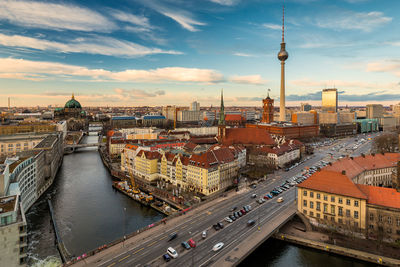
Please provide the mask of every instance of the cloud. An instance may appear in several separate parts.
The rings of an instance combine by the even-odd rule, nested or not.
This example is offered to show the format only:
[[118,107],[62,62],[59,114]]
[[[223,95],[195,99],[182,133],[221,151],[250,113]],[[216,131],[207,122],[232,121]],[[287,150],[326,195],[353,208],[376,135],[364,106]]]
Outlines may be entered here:
[[114,90],[118,95],[122,95],[124,97],[128,97],[134,99],[140,98],[141,99],[145,98],[161,96],[161,95],[165,95],[165,91],[164,90],[160,90],[153,92],[146,91],[141,89],[132,89],[128,90],[119,88],[115,88]]
[[0,20],[5,20],[13,24],[31,28],[39,28],[59,30],[74,30],[90,32],[91,31],[108,32],[117,27],[114,23],[102,15],[89,9],[73,5],[65,4],[48,3],[44,2],[28,1],[2,0],[0,3]]
[[102,69],[89,69],[84,67],[59,63],[9,58],[0,58],[0,75],[7,75],[6,78],[19,79],[28,79],[32,78],[41,79],[52,79],[56,77],[63,79],[69,79],[79,77],[83,77],[95,81],[113,81],[136,82],[184,82],[207,83],[217,83],[225,81],[223,75],[216,71],[211,69],[186,68],[180,67],[169,67],[146,70],[130,69],[118,72],[114,72]]
[[[400,100],[400,95],[398,94],[376,93],[375,92],[364,94],[347,94],[343,91],[339,92],[338,101],[357,102],[380,101],[391,101]],[[295,94],[287,95],[286,98],[287,101],[321,101],[322,97],[321,91],[316,92],[302,95]]]
[[232,55],[243,57],[254,57],[254,55],[248,54],[246,53],[236,52]]
[[316,25],[322,28],[326,28],[336,30],[360,30],[365,32],[369,32],[379,27],[392,21],[392,17],[387,17],[381,12],[376,11],[368,12],[361,12],[357,13],[348,11],[349,12],[341,12],[341,14],[337,14],[335,11],[333,15],[322,17],[316,20]]
[[117,10],[115,10],[111,12],[111,15],[116,19],[123,22],[128,22],[128,23],[136,25],[141,26],[142,29],[144,29],[148,30],[152,28],[147,17],[141,16],[136,15]]
[[236,97],[235,99],[236,101],[245,102],[250,102],[261,101],[264,99],[260,97]]
[[238,4],[240,0],[208,0],[214,3],[221,4],[219,5],[232,6]]
[[116,39],[108,37],[100,37],[78,38],[69,42],[64,42],[64,43],[18,35],[6,35],[0,33],[0,45],[11,47],[21,47],[46,51],[52,51],[66,53],[84,53],[105,55],[114,56],[142,56],[154,54],[182,54],[181,52],[170,50],[163,50],[156,48],[150,48],[131,42]]
[[148,0],[143,2],[145,4],[149,6],[159,13],[163,15],[172,19],[182,26],[185,29],[192,32],[200,31],[194,26],[203,26],[207,24],[194,19],[192,14],[187,11],[183,10],[179,8],[172,8],[165,6],[159,2],[155,0],[152,1]]
[[400,77],[400,60],[392,60],[388,61],[372,62],[367,64],[366,69],[367,72],[385,72],[393,74],[399,77]]
[[354,88],[373,91],[378,90],[386,89],[387,90],[397,90],[398,86],[397,82],[386,83],[374,82],[376,83],[371,82],[357,81],[330,80],[321,81],[305,79],[298,80],[292,80],[288,83],[294,86],[306,88],[315,87],[324,88],[330,87],[343,88]]
[[264,26],[262,27],[269,29],[276,30],[280,30],[282,29],[282,25],[267,23],[265,23],[261,25]]
[[246,76],[233,76],[229,79],[231,82],[243,84],[252,84],[259,85],[267,83],[267,81],[263,80],[261,76],[259,75],[250,75]]

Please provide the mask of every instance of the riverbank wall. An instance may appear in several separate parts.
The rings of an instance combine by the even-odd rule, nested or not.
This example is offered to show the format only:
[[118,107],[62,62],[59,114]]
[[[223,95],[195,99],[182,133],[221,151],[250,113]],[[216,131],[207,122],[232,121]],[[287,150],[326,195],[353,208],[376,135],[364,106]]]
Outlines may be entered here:
[[334,253],[340,255],[353,258],[360,260],[382,265],[387,266],[400,266],[400,260],[395,259],[370,253],[341,246],[339,246],[305,238],[285,233],[276,233],[273,237],[277,239],[289,242],[294,244],[303,246],[311,248],[330,253]]

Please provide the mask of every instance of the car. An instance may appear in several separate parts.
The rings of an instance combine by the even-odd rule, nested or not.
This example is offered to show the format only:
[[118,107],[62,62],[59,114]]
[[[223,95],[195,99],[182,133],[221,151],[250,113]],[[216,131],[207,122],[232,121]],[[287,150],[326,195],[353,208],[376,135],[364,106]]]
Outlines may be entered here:
[[242,210],[239,211],[244,215],[246,214],[246,212],[243,208]]
[[257,187],[256,184],[252,184],[251,187],[253,189],[255,189]]
[[217,232],[220,228],[218,224],[214,224],[213,227]]
[[237,206],[235,206],[230,209],[231,212],[236,210],[237,208]]
[[169,241],[170,241],[176,238],[178,235],[175,231],[173,234],[172,232],[169,236],[168,242]]
[[247,205],[247,206],[249,210],[250,212],[252,208],[251,205]]
[[253,226],[255,224],[255,220],[249,220],[247,223],[248,226]]
[[204,240],[207,236],[207,232],[205,229],[202,233],[202,237]]
[[196,243],[192,238],[188,240],[188,245],[189,243],[190,247],[195,248],[196,247]]
[[284,201],[285,200],[281,197],[280,196],[277,200],[278,203],[280,203]]
[[181,243],[181,246],[186,249],[190,249],[192,247],[187,243],[189,242],[185,242],[185,241]]
[[236,217],[232,215],[229,215],[229,218],[233,221],[237,220],[236,219]]
[[259,198],[257,202],[260,204],[262,204],[266,201],[262,198],[260,198],[260,200]]
[[221,242],[217,243],[217,244],[213,246],[213,251],[217,251],[221,249],[224,245],[224,243],[222,242]]
[[270,200],[271,199],[274,197],[270,194],[267,194],[267,196]]
[[244,206],[243,208],[247,214],[249,211],[249,210],[247,206]]
[[224,225],[220,222],[218,222],[217,225],[218,225],[220,229],[224,228]]
[[252,198],[256,198],[258,196],[256,194],[252,194],[251,197]]
[[239,217],[243,216],[243,213],[240,211],[238,211],[238,213]]
[[238,212],[236,212],[233,214],[235,218],[239,218],[240,217]]
[[168,262],[172,259],[171,258],[168,254],[164,254],[163,257],[163,259],[167,262]]
[[226,217],[223,219],[229,223],[232,223],[233,222],[232,219],[228,218],[230,217]]
[[178,256],[178,254],[174,248],[170,247],[167,249],[167,251],[168,255],[172,257],[173,258],[177,258]]

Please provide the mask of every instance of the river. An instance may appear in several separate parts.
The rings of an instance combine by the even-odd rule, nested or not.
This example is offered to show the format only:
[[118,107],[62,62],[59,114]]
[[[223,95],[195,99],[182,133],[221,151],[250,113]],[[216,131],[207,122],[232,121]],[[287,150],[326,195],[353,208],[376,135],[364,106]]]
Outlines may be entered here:
[[[54,244],[55,242],[53,230],[45,197],[47,193],[51,195],[57,223],[62,237],[69,252],[77,256],[123,236],[125,227],[127,233],[148,225],[163,218],[163,215],[150,208],[144,207],[114,190],[111,185],[112,179],[107,170],[103,165],[96,148],[83,148],[72,154],[66,155],[53,185],[49,189],[34,205],[26,215],[28,223],[28,246],[29,264],[37,266],[58,266],[61,262]],[[242,266],[325,266],[351,266],[356,267],[373,266],[367,263],[356,261],[348,258],[324,253],[314,250],[295,246],[276,240],[268,240],[244,261]],[[83,138],[82,143],[92,143],[97,142],[97,136],[88,136]],[[124,207],[127,208],[124,215]]]

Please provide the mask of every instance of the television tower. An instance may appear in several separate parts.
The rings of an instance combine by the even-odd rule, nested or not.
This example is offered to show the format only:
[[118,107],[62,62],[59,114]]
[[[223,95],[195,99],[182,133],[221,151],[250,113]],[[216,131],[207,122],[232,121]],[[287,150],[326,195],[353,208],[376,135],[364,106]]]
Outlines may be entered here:
[[279,53],[278,54],[278,58],[281,62],[281,76],[280,97],[280,115],[279,119],[281,122],[286,121],[285,99],[285,62],[288,58],[288,54],[286,50],[285,51],[284,32],[284,5],[283,7],[282,28],[282,36],[281,49]]

